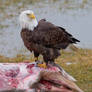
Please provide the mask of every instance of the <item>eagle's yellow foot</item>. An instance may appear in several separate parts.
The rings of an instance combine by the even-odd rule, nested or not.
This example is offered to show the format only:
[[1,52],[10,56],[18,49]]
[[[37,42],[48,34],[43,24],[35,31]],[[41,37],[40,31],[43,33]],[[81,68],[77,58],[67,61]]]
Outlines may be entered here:
[[47,67],[46,63],[38,63],[37,66],[41,68],[47,68]]

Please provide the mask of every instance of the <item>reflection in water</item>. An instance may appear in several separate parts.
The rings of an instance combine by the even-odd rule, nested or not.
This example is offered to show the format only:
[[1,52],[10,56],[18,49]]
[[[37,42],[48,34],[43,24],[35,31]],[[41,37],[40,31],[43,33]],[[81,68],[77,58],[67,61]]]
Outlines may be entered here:
[[71,33],[77,38],[81,41],[78,45],[85,48],[88,47],[88,48],[92,48],[92,39],[91,35],[92,33],[91,28],[92,30],[92,24],[91,20],[92,14],[91,9],[92,11],[92,0],[1,0],[0,3],[0,39],[0,54],[7,56],[14,56],[17,54],[22,54],[26,52],[28,52],[25,48],[21,39],[20,35],[20,31],[21,29],[19,25],[18,17],[20,12],[27,9],[31,9],[35,12],[35,16],[36,14],[38,20],[42,18],[45,18],[51,22],[55,24],[63,27],[66,28],[67,31]]

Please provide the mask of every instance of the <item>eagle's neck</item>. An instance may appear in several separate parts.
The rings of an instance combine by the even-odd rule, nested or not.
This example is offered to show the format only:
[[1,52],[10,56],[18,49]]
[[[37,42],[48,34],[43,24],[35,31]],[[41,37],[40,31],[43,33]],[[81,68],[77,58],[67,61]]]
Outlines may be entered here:
[[34,19],[30,21],[22,21],[21,25],[22,23],[21,27],[22,26],[23,29],[28,29],[29,31],[33,31],[36,26],[37,28],[38,23],[36,19]]

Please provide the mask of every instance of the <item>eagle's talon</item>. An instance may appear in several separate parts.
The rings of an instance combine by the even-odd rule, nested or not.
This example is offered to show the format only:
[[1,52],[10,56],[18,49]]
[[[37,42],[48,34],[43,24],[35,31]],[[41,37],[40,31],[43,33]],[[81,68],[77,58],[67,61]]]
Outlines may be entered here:
[[38,67],[43,68],[47,68],[47,67],[46,63],[40,63],[42,64],[37,64]]

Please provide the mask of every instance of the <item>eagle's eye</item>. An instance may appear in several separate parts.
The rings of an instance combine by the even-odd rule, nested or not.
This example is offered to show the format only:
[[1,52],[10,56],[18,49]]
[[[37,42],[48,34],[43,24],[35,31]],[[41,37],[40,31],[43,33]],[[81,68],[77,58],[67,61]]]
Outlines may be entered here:
[[31,14],[27,13],[27,17],[28,16]]
[[27,16],[32,19],[35,19],[35,15],[32,13],[29,14],[28,12]]

